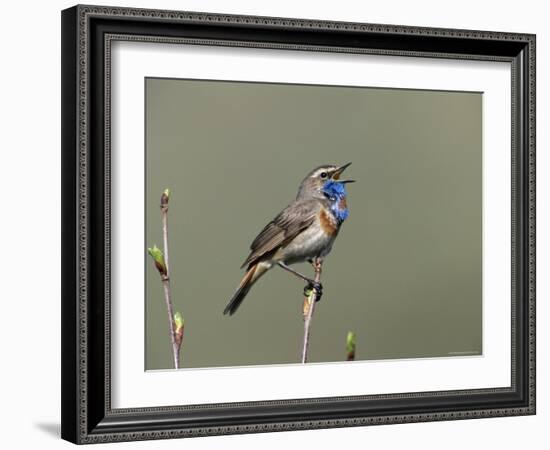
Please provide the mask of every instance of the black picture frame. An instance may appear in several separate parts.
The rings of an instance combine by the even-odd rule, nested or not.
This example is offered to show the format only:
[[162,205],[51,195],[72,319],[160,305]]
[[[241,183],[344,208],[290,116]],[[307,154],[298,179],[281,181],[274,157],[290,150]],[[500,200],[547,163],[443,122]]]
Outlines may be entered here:
[[[263,17],[241,16],[79,5],[62,11],[62,437],[77,444],[244,433],[535,414],[535,35],[525,34]],[[110,301],[110,145],[109,141],[110,45],[116,39],[170,42],[192,39],[195,43],[284,49],[324,51],[510,62],[512,67],[511,116],[512,146],[512,208],[510,217],[512,225],[512,303],[512,361],[511,386],[486,389],[303,399],[226,404],[118,409],[111,408]]]

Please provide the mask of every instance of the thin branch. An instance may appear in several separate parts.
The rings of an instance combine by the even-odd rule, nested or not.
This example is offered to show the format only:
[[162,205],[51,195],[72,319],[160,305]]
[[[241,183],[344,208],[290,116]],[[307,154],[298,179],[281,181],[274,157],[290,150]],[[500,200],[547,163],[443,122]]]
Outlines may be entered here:
[[163,249],[165,260],[167,275],[170,275],[169,255],[168,240],[168,225],[167,223],[169,194],[169,190],[166,189],[163,193],[161,197],[160,207],[161,211],[162,228],[163,236]]
[[168,254],[168,230],[167,219],[169,195],[169,190],[166,188],[161,197],[160,206],[161,212],[164,252],[155,245],[147,250],[151,256],[160,275],[164,291],[164,297],[168,316],[169,326],[169,330],[174,366],[177,370],[179,367],[179,356],[183,335],[183,316],[179,313],[174,314],[173,307],[170,283],[169,261]]
[[179,346],[178,344],[176,334],[176,325],[174,322],[174,315],[170,283],[170,279],[168,239],[168,229],[167,218],[168,214],[169,190],[166,188],[161,197],[160,205],[162,224],[164,260],[166,269],[165,273],[161,275],[164,290],[164,294],[168,317],[169,329],[174,365],[175,369],[179,369],[179,354],[181,342]]
[[[310,329],[316,302],[318,295],[317,289],[313,288],[308,296],[304,300],[304,330],[302,354],[302,363],[307,363],[309,345]],[[322,268],[322,258],[316,258],[314,262],[315,277],[314,279],[316,283],[320,283]]]
[[170,282],[169,277],[163,275],[162,280],[165,300],[168,316],[170,337],[172,348],[173,360],[175,369],[179,369],[179,347],[176,341],[175,326],[173,320],[174,315],[171,297],[171,293]]

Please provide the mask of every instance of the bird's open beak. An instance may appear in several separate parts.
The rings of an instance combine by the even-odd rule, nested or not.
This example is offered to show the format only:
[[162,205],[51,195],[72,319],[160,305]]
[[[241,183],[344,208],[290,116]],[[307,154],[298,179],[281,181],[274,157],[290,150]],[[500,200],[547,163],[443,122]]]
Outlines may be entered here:
[[340,180],[340,177],[344,170],[351,165],[351,161],[341,166],[334,171],[331,178],[338,181],[342,183],[351,183],[356,181],[354,180]]

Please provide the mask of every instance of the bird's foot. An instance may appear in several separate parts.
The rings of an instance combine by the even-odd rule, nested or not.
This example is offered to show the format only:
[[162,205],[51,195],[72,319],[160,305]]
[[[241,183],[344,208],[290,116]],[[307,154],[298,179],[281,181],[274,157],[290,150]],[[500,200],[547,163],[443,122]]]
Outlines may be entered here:
[[316,290],[316,294],[315,296],[316,302],[320,301],[323,293],[323,288],[321,283],[315,281],[311,281],[305,286],[304,290],[304,294],[305,296],[309,296],[312,290]]
[[311,264],[315,272],[320,271],[322,266],[323,260],[321,257],[316,257],[308,260]]

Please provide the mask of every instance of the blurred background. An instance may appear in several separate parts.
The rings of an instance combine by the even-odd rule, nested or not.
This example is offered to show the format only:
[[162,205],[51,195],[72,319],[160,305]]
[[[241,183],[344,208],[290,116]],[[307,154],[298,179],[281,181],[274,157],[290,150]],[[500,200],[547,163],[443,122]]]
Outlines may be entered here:
[[[267,222],[295,198],[299,183],[310,170],[321,164],[341,164],[352,161],[345,175],[358,181],[347,188],[350,214],[325,262],[322,280],[325,292],[313,319],[309,359],[313,362],[345,361],[347,331],[357,333],[356,359],[415,358],[481,354],[482,348],[482,97],[481,93],[314,86],[192,80],[146,79],[146,246],[162,245],[159,199],[165,187],[171,190],[169,217],[171,278],[174,306],[186,317],[181,367],[207,367],[299,363],[303,334],[301,281],[275,267],[253,287],[237,314],[230,317],[221,314],[244,273],[239,268],[249,252],[250,243]],[[173,367],[162,286],[157,272],[144,250],[146,277],[146,369],[164,369]],[[295,265],[295,269],[314,274],[309,264]]]

